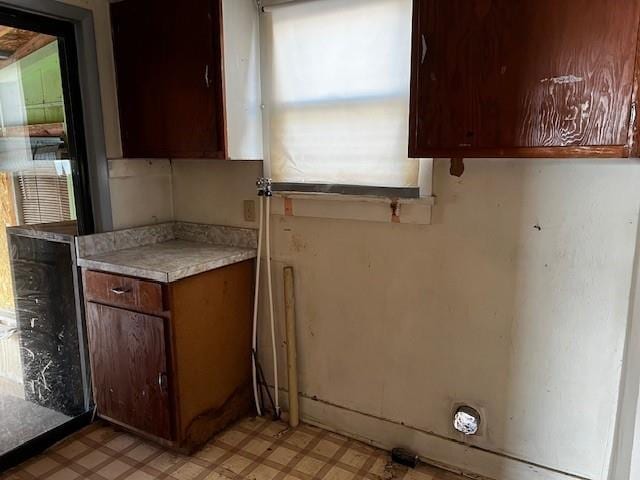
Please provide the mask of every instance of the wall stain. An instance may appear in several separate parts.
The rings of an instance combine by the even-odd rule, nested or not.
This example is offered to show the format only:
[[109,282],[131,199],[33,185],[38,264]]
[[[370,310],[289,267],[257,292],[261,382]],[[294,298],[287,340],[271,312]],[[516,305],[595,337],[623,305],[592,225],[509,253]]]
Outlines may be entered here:
[[290,245],[290,249],[295,252],[299,253],[305,251],[307,248],[307,243],[301,235],[297,234],[293,234],[291,237]]

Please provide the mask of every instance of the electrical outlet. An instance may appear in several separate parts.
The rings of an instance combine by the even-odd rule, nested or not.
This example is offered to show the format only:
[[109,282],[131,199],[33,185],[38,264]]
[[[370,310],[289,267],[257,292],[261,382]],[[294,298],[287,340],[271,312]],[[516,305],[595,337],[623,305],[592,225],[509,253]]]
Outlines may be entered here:
[[244,220],[248,222],[256,222],[256,211],[255,200],[244,200],[243,205],[244,216]]

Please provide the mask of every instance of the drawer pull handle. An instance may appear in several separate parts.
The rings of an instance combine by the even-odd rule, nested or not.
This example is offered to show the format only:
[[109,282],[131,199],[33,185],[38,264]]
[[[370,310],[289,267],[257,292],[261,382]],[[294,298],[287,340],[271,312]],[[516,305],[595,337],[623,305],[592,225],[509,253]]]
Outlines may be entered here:
[[121,295],[130,292],[130,289],[122,287],[116,287],[111,289],[111,292],[117,295]]

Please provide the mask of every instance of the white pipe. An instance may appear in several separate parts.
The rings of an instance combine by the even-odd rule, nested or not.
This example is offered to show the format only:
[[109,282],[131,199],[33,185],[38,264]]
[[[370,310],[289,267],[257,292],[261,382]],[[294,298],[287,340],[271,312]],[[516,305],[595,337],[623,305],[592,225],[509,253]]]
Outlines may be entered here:
[[259,221],[258,238],[255,281],[254,292],[253,328],[252,337],[252,373],[254,400],[258,416],[261,416],[262,414],[259,398],[258,389],[256,357],[257,347],[257,326],[258,312],[260,275],[263,225],[263,218],[264,214],[263,210],[264,206],[264,196],[259,196]]
[[269,303],[269,308],[271,328],[271,333],[273,356],[274,384],[275,389],[274,394],[275,407],[276,411],[275,414],[279,418],[281,413],[279,401],[279,384],[278,373],[277,350],[274,313],[272,284],[271,265],[270,238],[270,204],[271,198],[268,196],[266,200],[266,221],[265,232],[266,250],[267,272],[267,276]]

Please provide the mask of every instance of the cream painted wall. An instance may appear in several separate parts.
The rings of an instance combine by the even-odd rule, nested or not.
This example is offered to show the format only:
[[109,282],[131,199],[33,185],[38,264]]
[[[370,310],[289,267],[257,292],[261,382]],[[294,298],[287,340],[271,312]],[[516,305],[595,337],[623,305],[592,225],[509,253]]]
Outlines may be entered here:
[[165,222],[173,219],[173,205],[171,164],[169,160],[127,159],[111,159],[109,163],[109,172],[114,229],[118,229]]
[[[300,384],[304,395],[459,441],[451,427],[450,414],[457,402],[467,402],[484,412],[484,434],[471,442],[479,447],[545,466],[594,479],[606,478],[613,434],[627,318],[640,195],[640,163],[631,161],[468,160],[463,178],[450,177],[447,161],[436,161],[434,193],[438,196],[432,226],[417,226],[274,216],[273,227],[277,315],[281,321],[281,265],[295,266],[298,313]],[[176,220],[242,224],[238,204],[252,192],[256,170],[221,164],[174,164],[174,200]],[[462,456],[457,466],[480,472]],[[263,343],[264,365],[269,371],[269,347]],[[332,425],[331,418],[316,418],[318,422]],[[384,445],[384,438],[371,439]],[[407,430],[407,444],[413,431]]]
[[205,160],[175,160],[173,164],[173,189],[175,198],[179,198],[180,202],[175,202],[175,217],[185,221],[227,225],[252,228],[257,228],[257,222],[248,222],[244,220],[243,205],[243,200],[256,200],[256,179],[262,175],[262,161],[227,161]]
[[640,276],[640,235],[637,239],[635,262],[631,288],[629,317],[623,370],[618,411],[617,426],[610,476],[611,480],[620,479],[633,479],[640,478],[640,400],[639,396],[640,388]]

